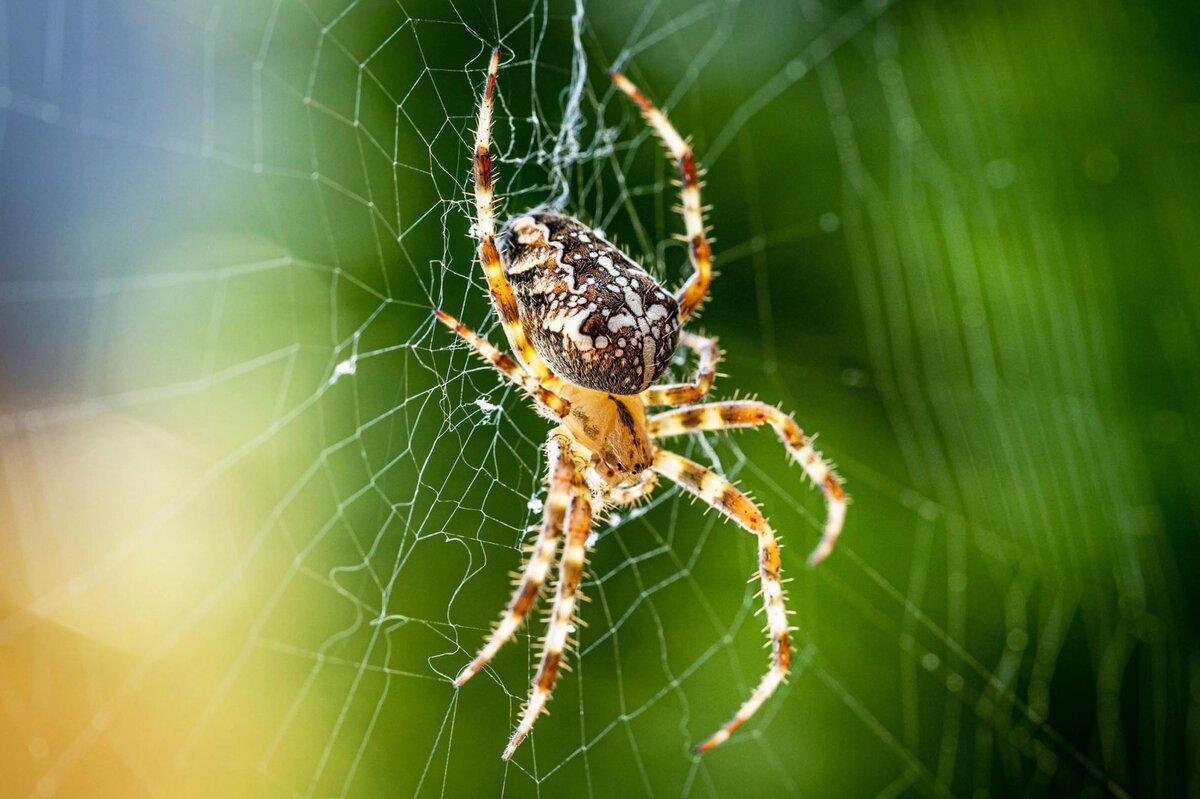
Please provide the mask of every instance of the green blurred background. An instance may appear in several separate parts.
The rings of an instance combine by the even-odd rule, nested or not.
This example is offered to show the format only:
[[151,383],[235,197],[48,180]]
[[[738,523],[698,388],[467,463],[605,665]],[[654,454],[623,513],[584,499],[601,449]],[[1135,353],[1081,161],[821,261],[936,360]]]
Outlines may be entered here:
[[[1195,2],[593,2],[508,2],[11,0],[0,4],[0,788],[3,796],[837,796],[1198,795],[1200,678],[1191,566],[1200,554],[1200,6]],[[504,604],[541,488],[543,421],[430,319],[440,306],[499,340],[470,241],[468,149],[486,56],[497,43],[503,50],[496,142],[507,213],[550,203],[601,227],[667,281],[686,273],[670,164],[604,73],[622,68],[691,136],[703,167],[720,277],[700,324],[727,349],[717,396],[756,394],[793,412],[839,465],[854,501],[840,549],[812,572],[801,565],[820,528],[822,505],[768,433],[679,440],[678,447],[751,489],[783,535],[799,652],[792,680],[730,743],[697,760],[690,750],[729,716],[767,667],[751,576],[756,552],[748,536],[664,488],[649,507],[598,524],[576,657],[534,734],[508,765],[498,758],[528,688],[539,622],[461,691],[450,684]]]

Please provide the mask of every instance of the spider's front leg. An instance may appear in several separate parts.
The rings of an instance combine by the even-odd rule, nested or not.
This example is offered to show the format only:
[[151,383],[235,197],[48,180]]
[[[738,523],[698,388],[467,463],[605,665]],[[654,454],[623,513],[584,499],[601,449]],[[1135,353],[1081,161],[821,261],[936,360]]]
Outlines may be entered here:
[[658,438],[678,435],[693,431],[707,431],[757,426],[767,424],[772,426],[794,459],[799,462],[810,480],[822,490],[826,498],[827,518],[821,539],[808,558],[808,564],[813,567],[824,560],[833,550],[842,529],[847,505],[847,499],[841,481],[832,468],[816,451],[811,442],[791,417],[774,407],[758,401],[733,400],[671,410],[653,416],[648,420],[651,437]]
[[499,47],[492,54],[478,114],[474,148],[474,164],[476,219],[476,229],[479,240],[479,258],[488,283],[490,297],[512,348],[521,363],[529,373],[538,378],[545,378],[551,374],[548,367],[530,343],[520,320],[514,291],[504,272],[503,264],[495,241],[496,225],[493,163],[491,153],[491,132],[493,113],[493,100],[499,62]]
[[547,443],[548,480],[549,486],[543,513],[543,523],[515,592],[500,621],[490,634],[484,646],[473,661],[462,669],[455,680],[455,686],[461,686],[487,664],[507,641],[514,635],[533,606],[553,562],[562,531],[575,480],[575,465],[572,457],[570,440],[560,429],[552,433]]
[[712,274],[712,254],[705,232],[697,169],[692,149],[669,121],[664,113],[657,108],[623,75],[613,72],[611,76],[618,88],[639,106],[646,120],[653,128],[674,159],[680,176],[681,188],[682,214],[685,222],[690,259],[695,271],[676,295],[679,305],[680,321],[686,320],[705,299]]
[[576,469],[573,490],[568,513],[566,541],[561,559],[556,593],[543,643],[543,651],[540,663],[532,683],[531,692],[517,728],[503,754],[504,759],[509,759],[530,731],[549,699],[560,668],[577,602],[578,588],[582,578],[586,552],[586,541],[591,531],[592,503],[590,491]]
[[759,550],[759,576],[772,649],[770,670],[765,674],[751,696],[722,728],[697,747],[697,752],[702,754],[728,739],[732,733],[754,714],[785,678],[791,663],[790,630],[784,603],[779,547],[774,534],[762,513],[753,502],[729,482],[709,469],[672,452],[658,450],[652,468],[756,536]]

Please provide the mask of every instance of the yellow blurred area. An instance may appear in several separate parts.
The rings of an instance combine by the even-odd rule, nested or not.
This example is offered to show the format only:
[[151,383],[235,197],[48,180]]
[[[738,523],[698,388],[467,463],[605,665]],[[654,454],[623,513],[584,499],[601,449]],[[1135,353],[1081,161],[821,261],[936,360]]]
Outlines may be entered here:
[[[77,426],[48,431],[36,439],[18,438],[6,441],[1,454],[15,503],[26,497],[28,506],[16,508],[14,534],[3,540],[7,564],[22,564],[22,571],[4,582],[6,599],[37,618],[127,654],[147,651],[169,634],[177,621],[228,568],[219,545],[222,531],[206,524],[203,515],[174,513],[202,474],[210,456],[130,415],[104,414]],[[213,504],[237,502],[233,496],[206,497]],[[57,498],[53,502],[38,501],[48,494]]]
[[[227,524],[242,508],[244,498],[205,479],[212,455],[130,415],[108,412],[79,423],[3,439],[0,456],[14,528],[0,536],[2,606],[0,684],[7,717],[16,721],[0,751],[0,768],[10,789],[33,785],[38,795],[124,796],[145,793],[174,796],[231,796],[248,783],[243,776],[196,775],[174,759],[207,706],[224,671],[216,666],[229,655],[195,627],[198,612],[233,589],[234,553]],[[239,718],[249,735],[256,726],[273,723],[249,711]],[[135,788],[127,783],[137,773],[145,784]],[[190,499],[204,485],[203,498]],[[270,691],[265,681],[255,690]]]
[[[262,796],[264,746],[280,729],[279,709],[296,692],[254,656],[253,624],[273,593],[282,594],[280,573],[292,564],[295,548],[262,520],[280,500],[269,479],[281,479],[271,454],[301,444],[309,419],[281,416],[279,406],[293,385],[308,395],[330,356],[327,348],[310,344],[328,331],[328,275],[289,262],[255,236],[211,235],[181,238],[149,251],[112,299],[90,298],[107,346],[92,366],[100,371],[98,399],[45,403],[0,419],[0,637],[0,796]],[[274,775],[288,766],[272,763]]]

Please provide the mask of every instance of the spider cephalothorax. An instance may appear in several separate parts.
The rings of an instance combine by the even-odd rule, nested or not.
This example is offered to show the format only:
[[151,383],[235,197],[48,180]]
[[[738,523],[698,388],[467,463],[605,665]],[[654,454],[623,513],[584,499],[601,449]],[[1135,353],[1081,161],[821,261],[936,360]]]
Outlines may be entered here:
[[[520,722],[503,756],[510,757],[548,703],[572,627],[592,517],[607,506],[629,504],[650,494],[660,476],[668,478],[754,535],[758,545],[759,578],[771,645],[771,668],[732,719],[697,748],[702,753],[726,740],[773,692],[790,669],[791,651],[778,545],[771,527],[754,502],[718,473],[656,445],[657,440],[690,432],[769,425],[827,500],[827,524],[808,562],[813,566],[831,553],[843,523],[846,501],[840,480],[790,416],[771,406],[748,399],[697,404],[711,389],[719,354],[715,340],[680,329],[706,296],[711,274],[711,254],[704,227],[696,165],[690,148],[662,114],[621,74],[612,76],[619,89],[636,102],[674,158],[681,182],[682,210],[694,273],[676,293],[670,294],[598,232],[571,217],[540,209],[515,217],[500,237],[496,235],[490,145],[492,105],[500,51],[493,52],[479,114],[474,157],[479,254],[493,302],[516,361],[441,310],[436,315],[489,363],[533,398],[538,412],[557,423],[547,442],[548,488],[539,535],[512,600],[479,654],[455,679],[458,686],[482,669],[514,634],[534,604],[562,545],[557,586],[540,662]],[[700,363],[691,383],[655,385],[680,343],[697,354]],[[649,406],[685,406],[648,415]]]
[[680,326],[677,302],[650,275],[597,232],[571,217],[548,211],[535,211],[514,219],[500,239],[500,251],[516,297],[520,318],[535,349],[557,375],[576,385],[598,391],[624,395],[639,394],[664,372],[677,348]]

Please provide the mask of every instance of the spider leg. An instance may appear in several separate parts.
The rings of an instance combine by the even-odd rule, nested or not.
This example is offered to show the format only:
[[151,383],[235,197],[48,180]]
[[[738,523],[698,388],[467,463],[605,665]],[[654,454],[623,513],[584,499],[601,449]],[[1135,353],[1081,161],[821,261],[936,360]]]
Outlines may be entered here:
[[488,283],[491,300],[499,316],[510,344],[518,359],[530,373],[539,378],[548,376],[550,371],[528,340],[519,317],[515,294],[505,275],[501,258],[495,242],[496,226],[493,185],[493,166],[490,152],[494,89],[499,62],[498,47],[490,59],[485,89],[481,101],[475,138],[474,161],[476,229],[479,240],[479,257]]
[[716,366],[721,356],[716,339],[688,332],[683,330],[680,334],[680,343],[699,354],[699,364],[694,382],[653,386],[642,394],[645,405],[677,405],[697,402],[703,398],[711,388],[716,374]]
[[460,336],[485,360],[510,380],[532,396],[554,416],[560,418],[565,417],[570,412],[570,402],[555,392],[562,384],[561,380],[551,375],[540,379],[529,374],[516,362],[485,339],[450,315],[440,310],[435,310],[435,314],[440,321]]
[[768,630],[772,647],[771,666],[751,695],[729,722],[697,747],[697,752],[702,754],[728,739],[733,732],[752,716],[785,678],[791,662],[790,634],[784,602],[779,548],[773,532],[758,507],[732,484],[709,469],[672,452],[658,450],[652,468],[720,512],[757,537],[759,552],[759,574]]
[[648,427],[651,436],[655,438],[677,435],[692,431],[706,431],[756,426],[770,424],[784,443],[792,457],[800,463],[809,479],[824,492],[826,501],[827,517],[821,540],[808,558],[808,564],[813,567],[824,560],[832,551],[840,534],[846,513],[847,499],[840,480],[831,467],[815,450],[810,441],[791,417],[774,407],[758,401],[734,401],[719,402],[671,410],[650,417]]
[[705,299],[711,278],[712,266],[711,250],[706,237],[695,160],[690,146],[670,123],[664,113],[658,109],[623,75],[614,72],[610,75],[619,89],[638,104],[646,120],[654,129],[676,162],[681,181],[682,214],[686,225],[690,259],[694,268],[694,273],[677,293],[681,321],[685,320]]
[[611,488],[608,493],[607,502],[612,505],[629,505],[650,494],[658,484],[658,477],[653,471],[648,470],[640,475],[639,480],[631,485]]
[[460,671],[455,680],[455,685],[460,686],[482,669],[515,633],[534,604],[554,559],[575,481],[575,469],[569,438],[558,429],[552,433],[547,444],[548,477],[549,487],[540,531],[515,592],[501,619],[474,660]]
[[578,589],[582,576],[586,552],[585,544],[591,529],[592,508],[590,492],[576,472],[574,490],[569,506],[566,538],[559,570],[557,588],[543,644],[542,657],[532,683],[531,692],[517,728],[503,754],[504,759],[508,760],[530,731],[549,700],[556,679],[567,642],[569,627],[574,616]]

